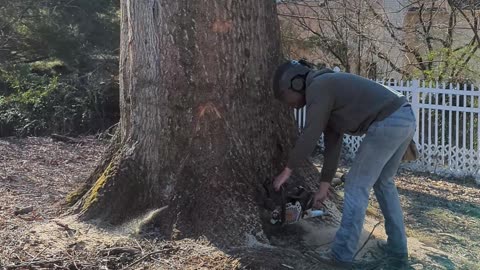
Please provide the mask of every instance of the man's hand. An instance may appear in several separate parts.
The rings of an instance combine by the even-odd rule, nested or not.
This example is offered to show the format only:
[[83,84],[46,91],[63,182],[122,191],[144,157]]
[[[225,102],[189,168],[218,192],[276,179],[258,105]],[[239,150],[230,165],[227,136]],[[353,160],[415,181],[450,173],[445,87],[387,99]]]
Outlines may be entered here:
[[292,170],[287,167],[285,167],[285,168],[282,172],[282,173],[277,176],[274,181],[273,184],[275,191],[279,191],[282,185],[287,181],[290,176],[292,172]]
[[326,200],[329,195],[330,182],[321,182],[319,190],[315,193],[313,200],[313,208],[317,209],[321,209],[322,207],[322,203]]

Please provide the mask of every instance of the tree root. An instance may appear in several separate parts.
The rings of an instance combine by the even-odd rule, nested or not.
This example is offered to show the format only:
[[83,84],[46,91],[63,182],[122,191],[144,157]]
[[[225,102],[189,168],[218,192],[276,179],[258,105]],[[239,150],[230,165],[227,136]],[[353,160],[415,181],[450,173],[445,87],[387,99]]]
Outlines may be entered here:
[[105,152],[104,156],[96,168],[90,175],[84,183],[75,190],[67,195],[66,199],[65,204],[70,207],[76,204],[93,186],[97,181],[99,177],[103,174],[114,157],[120,146],[119,137],[119,131],[118,128],[115,134],[111,141],[109,146]]

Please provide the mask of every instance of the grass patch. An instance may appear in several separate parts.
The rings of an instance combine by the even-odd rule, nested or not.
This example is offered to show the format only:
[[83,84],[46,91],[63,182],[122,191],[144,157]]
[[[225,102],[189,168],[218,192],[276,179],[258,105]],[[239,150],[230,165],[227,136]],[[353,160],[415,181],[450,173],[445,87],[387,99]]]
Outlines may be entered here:
[[49,72],[56,69],[63,68],[65,67],[65,63],[63,61],[59,60],[53,60],[49,61],[38,61],[31,64],[32,70],[39,72]]

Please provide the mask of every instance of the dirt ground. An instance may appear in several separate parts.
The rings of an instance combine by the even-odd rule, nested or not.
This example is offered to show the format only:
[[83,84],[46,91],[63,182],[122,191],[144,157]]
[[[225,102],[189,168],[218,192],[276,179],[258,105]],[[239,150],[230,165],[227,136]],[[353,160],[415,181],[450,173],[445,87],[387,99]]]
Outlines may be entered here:
[[[319,219],[311,219],[279,229],[273,229],[269,243],[262,243],[252,236],[244,246],[221,249],[214,246],[205,239],[186,239],[179,241],[166,241],[156,237],[139,237],[132,234],[127,227],[117,228],[100,228],[93,223],[79,223],[72,217],[62,215],[65,196],[84,180],[100,158],[107,144],[92,137],[82,137],[72,143],[56,142],[49,138],[0,139],[0,269],[332,269],[320,264],[314,255],[319,251],[327,249],[334,235],[340,217],[330,218],[329,222]],[[480,269],[480,190],[471,179],[456,179],[402,171],[397,179],[405,212],[410,253],[410,269]],[[359,263],[355,269],[390,269],[381,258],[381,253],[376,246],[385,239],[382,217],[375,201],[372,197],[361,245],[365,244],[357,256]],[[342,195],[341,184],[337,192]]]

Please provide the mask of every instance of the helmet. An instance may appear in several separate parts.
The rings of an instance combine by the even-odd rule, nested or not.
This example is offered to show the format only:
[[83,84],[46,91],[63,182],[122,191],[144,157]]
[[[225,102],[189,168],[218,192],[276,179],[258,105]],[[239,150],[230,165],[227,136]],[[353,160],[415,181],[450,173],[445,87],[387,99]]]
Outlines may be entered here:
[[299,93],[304,94],[305,92],[305,82],[306,76],[311,70],[309,65],[305,61],[301,60],[302,61],[291,60],[279,66],[276,71],[274,76],[273,87],[274,93],[276,98],[281,99],[283,91],[289,89]]

